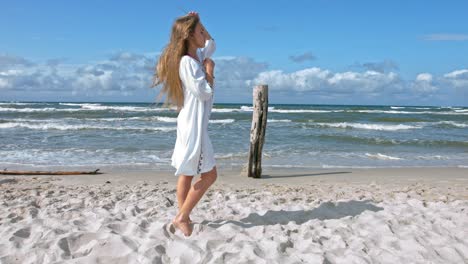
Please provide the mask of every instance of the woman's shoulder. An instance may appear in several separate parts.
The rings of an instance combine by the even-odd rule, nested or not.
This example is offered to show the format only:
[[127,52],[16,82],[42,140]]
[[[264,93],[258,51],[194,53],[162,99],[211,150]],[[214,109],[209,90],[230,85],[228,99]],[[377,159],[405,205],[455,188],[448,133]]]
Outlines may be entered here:
[[188,55],[185,55],[181,57],[180,64],[181,68],[183,66],[197,67],[200,67],[200,62]]

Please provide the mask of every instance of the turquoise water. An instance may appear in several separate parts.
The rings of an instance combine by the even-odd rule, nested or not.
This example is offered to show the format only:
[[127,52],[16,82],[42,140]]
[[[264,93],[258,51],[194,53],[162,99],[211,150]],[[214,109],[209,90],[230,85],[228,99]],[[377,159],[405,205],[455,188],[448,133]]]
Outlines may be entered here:
[[[263,165],[267,167],[283,166],[288,167],[332,168],[337,167],[393,167],[468,166],[468,107],[386,106],[314,105],[270,105],[264,150]],[[129,167],[133,168],[171,170],[170,161],[176,135],[176,111],[154,104],[140,103],[43,103],[1,102],[0,107],[0,167],[57,166]],[[215,150],[217,163],[225,168],[244,164],[247,159],[252,113],[251,104],[215,104],[209,126],[209,132]]]

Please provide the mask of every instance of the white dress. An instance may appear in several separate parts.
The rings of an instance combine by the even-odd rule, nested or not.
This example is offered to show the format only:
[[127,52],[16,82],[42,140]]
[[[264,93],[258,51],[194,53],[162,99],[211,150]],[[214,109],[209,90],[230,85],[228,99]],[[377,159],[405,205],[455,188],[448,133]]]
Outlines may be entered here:
[[215,45],[214,40],[207,40],[204,48],[197,50],[197,54],[201,62],[199,62],[189,56],[183,56],[180,61],[179,74],[184,92],[184,105],[177,117],[177,136],[173,154],[172,153],[171,164],[176,169],[175,176],[181,175],[192,176],[210,171],[216,165],[213,148],[211,141],[208,134],[208,124],[213,104],[213,90],[205,79],[205,74],[203,64],[204,59],[211,56],[215,50]]

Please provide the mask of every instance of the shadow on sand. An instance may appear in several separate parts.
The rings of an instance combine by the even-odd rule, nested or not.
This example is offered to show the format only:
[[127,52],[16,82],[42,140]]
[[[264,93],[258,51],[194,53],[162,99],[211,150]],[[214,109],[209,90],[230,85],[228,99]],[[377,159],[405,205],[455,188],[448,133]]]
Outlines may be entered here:
[[358,215],[367,210],[375,212],[382,210],[384,208],[373,205],[370,200],[362,201],[356,201],[352,200],[352,201],[334,203],[330,202],[323,203],[318,207],[312,210],[286,211],[282,210],[278,211],[267,211],[263,216],[256,213],[252,213],[248,216],[237,221],[235,220],[229,220],[203,221],[202,224],[215,228],[217,228],[225,224],[234,224],[246,228],[257,226],[281,224],[284,225],[292,221],[299,225],[313,219],[323,220],[334,219],[338,219],[349,216],[353,217]]

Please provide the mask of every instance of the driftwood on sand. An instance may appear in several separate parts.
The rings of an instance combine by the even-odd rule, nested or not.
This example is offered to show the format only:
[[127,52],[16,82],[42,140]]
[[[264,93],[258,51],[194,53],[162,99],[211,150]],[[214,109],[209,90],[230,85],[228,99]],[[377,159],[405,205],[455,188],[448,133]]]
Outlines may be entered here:
[[70,175],[91,174],[102,174],[102,173],[98,171],[101,169],[97,169],[94,171],[87,171],[89,172],[83,171],[9,171],[6,169],[2,171],[0,171],[0,175]]

